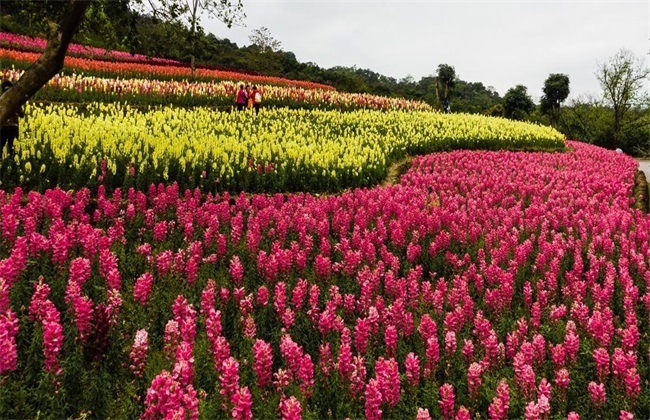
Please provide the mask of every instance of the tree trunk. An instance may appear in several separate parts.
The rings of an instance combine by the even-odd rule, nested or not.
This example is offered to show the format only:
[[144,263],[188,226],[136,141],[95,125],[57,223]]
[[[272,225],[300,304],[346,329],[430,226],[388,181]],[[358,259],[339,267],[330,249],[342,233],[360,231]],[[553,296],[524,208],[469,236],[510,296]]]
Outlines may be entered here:
[[69,45],[78,28],[87,8],[95,0],[70,0],[68,7],[59,25],[52,23],[46,47],[43,53],[36,62],[29,67],[13,87],[0,96],[0,123],[4,123],[14,113],[55,75],[63,68],[64,59]]
[[194,0],[191,18],[191,31],[190,38],[191,44],[190,48],[191,48],[190,62],[192,75],[194,75],[195,71],[195,53],[196,35],[197,17],[199,2],[198,0]]
[[435,79],[435,84],[436,100],[438,104],[439,109],[441,106],[440,98],[439,93],[439,85],[438,78]]

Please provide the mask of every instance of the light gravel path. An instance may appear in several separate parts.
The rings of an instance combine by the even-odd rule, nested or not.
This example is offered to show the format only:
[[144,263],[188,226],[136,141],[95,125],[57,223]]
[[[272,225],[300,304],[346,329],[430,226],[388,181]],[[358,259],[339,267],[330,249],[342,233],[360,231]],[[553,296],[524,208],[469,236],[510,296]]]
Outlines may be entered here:
[[639,160],[639,169],[645,173],[646,179],[650,181],[650,160]]

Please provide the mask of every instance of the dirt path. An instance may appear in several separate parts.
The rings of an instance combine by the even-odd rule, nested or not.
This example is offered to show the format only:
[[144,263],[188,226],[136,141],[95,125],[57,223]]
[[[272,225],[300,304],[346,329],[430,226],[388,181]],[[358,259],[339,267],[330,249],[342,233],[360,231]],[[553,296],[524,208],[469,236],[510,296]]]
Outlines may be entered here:
[[381,187],[398,184],[402,175],[410,169],[413,156],[407,156],[399,161],[395,162],[388,168],[387,175],[383,182],[381,183]]

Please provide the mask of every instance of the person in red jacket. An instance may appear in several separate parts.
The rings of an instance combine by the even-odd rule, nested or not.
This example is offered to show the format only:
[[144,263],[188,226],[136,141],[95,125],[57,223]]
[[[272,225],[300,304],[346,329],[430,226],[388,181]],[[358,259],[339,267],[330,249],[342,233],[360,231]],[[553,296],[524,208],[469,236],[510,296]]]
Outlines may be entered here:
[[245,109],[248,100],[248,96],[246,91],[244,89],[244,85],[242,84],[237,94],[236,101],[236,103],[238,111],[241,111]]

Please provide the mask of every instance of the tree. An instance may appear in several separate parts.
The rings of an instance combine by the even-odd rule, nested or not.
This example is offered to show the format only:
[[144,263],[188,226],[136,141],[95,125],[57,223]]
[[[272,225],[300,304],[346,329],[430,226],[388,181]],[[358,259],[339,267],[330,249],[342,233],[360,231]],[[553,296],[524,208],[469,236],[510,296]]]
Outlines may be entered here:
[[69,44],[77,31],[87,9],[96,0],[69,0],[61,18],[58,23],[52,21],[48,22],[50,28],[47,39],[47,44],[43,53],[36,62],[29,67],[13,87],[0,96],[0,123],[4,122],[8,117],[14,113],[55,75],[62,69],[64,60]]
[[[436,86],[436,96],[438,100],[439,105],[442,105],[443,108],[448,108],[448,104],[450,91],[454,87],[456,79],[456,75],[454,67],[447,64],[440,64],[437,69],[437,74],[435,88]],[[442,95],[442,103],[441,101],[440,92],[441,88],[443,90]]]
[[621,134],[626,117],[632,108],[641,104],[647,98],[642,90],[644,81],[650,74],[650,70],[644,64],[642,59],[638,58],[629,50],[621,49],[618,53],[599,65],[596,76],[603,90],[605,102],[612,107],[613,115],[613,142],[610,146],[614,146],[622,142]]
[[223,22],[230,28],[234,24],[241,24],[246,16],[243,10],[242,0],[147,0],[149,8],[155,16],[160,16],[166,20],[174,20],[178,19],[189,25],[190,30],[189,34],[190,46],[190,64],[193,72],[195,69],[196,43],[202,17],[206,14]]
[[543,90],[544,94],[541,99],[541,109],[542,113],[548,115],[550,118],[552,126],[557,126],[561,103],[568,97],[570,91],[569,86],[569,77],[564,74],[550,74],[544,84]]
[[503,105],[505,118],[508,118],[518,120],[524,120],[531,112],[535,106],[531,98],[527,93],[527,88],[522,85],[518,85],[509,89],[504,96],[504,101]]
[[[166,22],[186,15],[192,30],[191,41],[194,46],[194,38],[199,25],[201,16],[205,12],[221,20],[229,26],[244,17],[241,0],[203,0],[69,0],[65,3],[56,1],[40,2],[32,0],[3,0],[3,10],[26,14],[30,21],[39,22],[47,21],[47,44],[43,53],[35,63],[27,69],[14,86],[0,96],[0,123],[4,122],[9,116],[13,114],[55,75],[62,69],[65,56],[69,45],[78,31],[83,20],[101,21],[106,22],[111,19],[111,11],[129,9],[131,5],[141,6],[147,1],[155,18],[161,16]],[[92,16],[85,16],[89,10]],[[192,54],[192,68],[194,65],[194,58]]]
[[271,34],[269,29],[265,27],[261,27],[261,28],[253,30],[251,35],[248,37],[251,43],[259,48],[261,52],[272,52],[281,51],[281,42],[275,39]]

